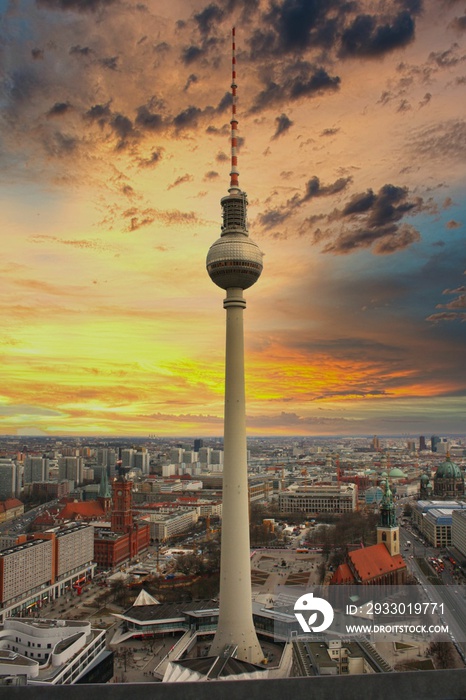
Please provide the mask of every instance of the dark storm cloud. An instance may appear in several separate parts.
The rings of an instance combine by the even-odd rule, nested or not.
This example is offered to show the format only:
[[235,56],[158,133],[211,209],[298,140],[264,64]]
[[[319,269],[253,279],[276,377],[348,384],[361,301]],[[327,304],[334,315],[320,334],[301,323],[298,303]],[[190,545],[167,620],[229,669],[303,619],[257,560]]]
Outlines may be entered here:
[[294,123],[289,119],[287,115],[281,114],[280,116],[275,118],[276,130],[272,138],[275,139],[287,132]]
[[133,124],[129,118],[124,115],[117,113],[110,122],[110,124],[115,132],[123,141],[134,133]]
[[357,16],[352,23],[342,34],[340,54],[343,57],[356,57],[360,56],[371,57],[377,57],[395,49],[404,46],[413,40],[414,36],[415,24],[411,14],[407,11],[402,11],[390,22],[388,21],[379,25],[376,17],[366,14]]
[[450,68],[455,66],[460,63],[465,61],[466,57],[458,54],[459,45],[455,43],[447,50],[435,52],[430,52],[428,60],[433,63],[434,63],[440,68]]
[[454,18],[450,26],[457,31],[462,32],[466,31],[466,15],[462,15],[464,16]]
[[182,184],[193,181],[193,176],[187,173],[184,175],[179,177],[172,183],[167,187],[167,190],[170,190]]
[[226,92],[220,101],[217,107],[217,112],[221,114],[222,113],[231,108],[232,100],[232,96],[230,92]]
[[307,202],[313,198],[331,196],[343,191],[352,181],[351,177],[337,179],[335,182],[328,185],[321,185],[319,178],[313,176],[306,184],[304,196],[297,194],[287,201],[285,205],[265,212],[258,217],[258,221],[264,229],[270,230],[282,224]]
[[313,243],[324,243],[322,251],[327,253],[342,254],[353,252],[359,249],[372,248],[372,252],[381,255],[391,254],[406,248],[420,240],[420,234],[414,227],[401,221],[405,216],[431,210],[432,202],[425,203],[420,197],[410,197],[407,188],[386,184],[376,194],[372,189],[353,195],[342,210],[335,210],[328,218],[329,223],[339,222],[345,227],[336,235],[331,228],[325,231],[319,230],[313,232]]
[[224,12],[218,5],[211,3],[200,12],[194,15],[195,20],[201,33],[207,35],[211,33],[213,24],[220,23],[224,16]]
[[118,69],[118,56],[114,56],[112,57],[108,57],[100,59],[99,60],[100,65],[101,65],[105,68],[115,71]]
[[330,76],[324,68],[313,66],[306,62],[299,62],[289,66],[284,70],[281,84],[273,81],[268,81],[263,89],[255,98],[251,111],[258,112],[279,103],[317,95],[338,90],[341,82],[339,76]]
[[321,185],[319,178],[314,176],[307,182],[305,194],[300,203],[301,204],[315,197],[326,196],[330,196],[338,193],[345,189],[352,181],[352,177],[338,178],[335,182],[328,185]]
[[162,115],[159,113],[153,113],[145,104],[137,108],[137,114],[135,122],[140,128],[151,131],[158,131],[162,129],[164,125],[164,121]]
[[297,99],[301,97],[315,94],[328,90],[334,90],[339,88],[340,80],[338,76],[331,77],[326,70],[320,67],[315,69],[314,73],[304,80],[298,76],[291,84],[289,93],[291,99]]
[[432,98],[432,94],[431,93],[427,93],[423,96],[425,97],[419,102],[419,108],[421,108],[429,104]]
[[182,59],[185,64],[188,65],[194,62],[198,59],[205,54],[205,49],[198,46],[192,45],[184,48],[182,52]]
[[336,49],[340,56],[345,58],[362,56],[379,57],[410,42],[414,38],[415,22],[414,17],[422,11],[422,0],[402,0],[394,3],[392,10],[383,8],[379,15],[363,14],[364,3],[356,1],[330,0],[285,0],[281,2],[275,2],[257,18],[255,24],[259,28],[254,31],[249,42],[251,60],[262,60],[271,56],[301,55],[310,50],[317,49],[329,53]]
[[86,12],[90,11],[93,12],[114,4],[118,0],[36,0],[36,5],[40,8],[55,10]]
[[155,150],[151,153],[149,158],[141,159],[139,161],[139,167],[153,167],[159,163],[162,157],[163,149],[160,148]]
[[75,45],[70,48],[69,53],[71,55],[89,56],[92,52],[92,48],[91,50],[90,47],[86,46]]
[[343,210],[343,216],[347,216],[352,214],[356,214],[368,211],[374,204],[376,196],[372,190],[368,190],[367,192],[354,195],[353,196]]
[[109,103],[104,104],[97,104],[91,107],[85,114],[86,117],[94,121],[98,121],[102,125],[107,122],[111,115],[111,111]]
[[321,137],[326,137],[336,135],[341,130],[338,128],[326,128],[328,129],[324,129],[320,134]]
[[63,116],[72,109],[71,105],[66,102],[57,102],[51,107],[46,116],[50,118]]
[[185,85],[183,89],[183,91],[187,91],[191,85],[196,83],[198,82],[198,78],[196,74],[190,74],[187,79]]
[[311,40],[311,32],[318,24],[321,28],[326,21],[326,12],[335,6],[335,2],[318,0],[286,0],[282,3],[273,4],[268,16],[271,26],[276,27],[280,45],[284,51],[293,51],[297,49],[304,49],[308,47]]
[[190,106],[175,116],[173,120],[173,124],[176,129],[188,128],[197,126],[199,118],[202,116],[202,110],[199,108],[194,106]]

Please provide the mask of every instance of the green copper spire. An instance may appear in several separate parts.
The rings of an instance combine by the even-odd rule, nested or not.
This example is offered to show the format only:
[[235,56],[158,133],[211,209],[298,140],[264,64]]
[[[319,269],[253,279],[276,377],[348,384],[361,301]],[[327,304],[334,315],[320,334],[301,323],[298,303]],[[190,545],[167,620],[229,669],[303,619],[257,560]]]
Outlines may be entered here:
[[105,466],[102,470],[102,474],[99,489],[99,497],[109,499],[111,498],[111,493],[108,480],[107,472],[107,468]]
[[383,497],[381,502],[379,524],[380,527],[396,527],[396,510],[391,489],[387,478],[385,481],[385,488]]

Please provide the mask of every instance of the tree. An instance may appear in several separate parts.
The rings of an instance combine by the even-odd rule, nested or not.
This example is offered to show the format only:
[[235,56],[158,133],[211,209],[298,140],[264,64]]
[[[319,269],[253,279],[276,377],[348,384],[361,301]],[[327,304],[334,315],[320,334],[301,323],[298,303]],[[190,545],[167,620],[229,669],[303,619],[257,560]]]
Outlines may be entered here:
[[442,669],[452,668],[454,664],[454,659],[453,644],[450,642],[431,642],[426,652],[426,656],[434,659],[437,668]]
[[409,517],[411,517],[413,511],[413,507],[412,506],[409,502],[405,504],[403,511],[403,515],[408,518]]

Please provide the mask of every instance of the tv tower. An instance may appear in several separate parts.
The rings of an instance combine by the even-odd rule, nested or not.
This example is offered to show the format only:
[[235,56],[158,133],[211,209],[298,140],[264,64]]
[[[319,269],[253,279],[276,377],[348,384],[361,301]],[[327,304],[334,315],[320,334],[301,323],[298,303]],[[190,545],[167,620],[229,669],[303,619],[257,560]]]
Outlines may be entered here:
[[224,451],[219,616],[218,625],[210,653],[220,655],[227,644],[237,646],[236,658],[258,664],[264,658],[254,627],[252,614],[249,528],[244,368],[243,311],[247,305],[242,292],[257,281],[262,271],[262,253],[256,244],[249,238],[247,226],[247,194],[239,189],[237,162],[236,73],[235,38],[235,27],[232,31],[232,78],[231,165],[229,194],[221,199],[223,221],[220,238],[210,247],[206,262],[207,271],[214,283],[227,292],[223,304],[226,311],[225,398],[224,419]]

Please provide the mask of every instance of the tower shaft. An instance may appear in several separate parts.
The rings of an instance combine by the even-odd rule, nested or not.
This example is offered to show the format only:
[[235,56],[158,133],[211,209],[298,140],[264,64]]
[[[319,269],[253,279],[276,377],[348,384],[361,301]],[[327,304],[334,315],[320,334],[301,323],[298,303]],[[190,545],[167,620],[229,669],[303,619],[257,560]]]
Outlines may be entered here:
[[237,658],[258,664],[264,657],[254,628],[252,614],[249,527],[249,512],[245,407],[243,315],[246,304],[241,288],[229,288],[224,303],[226,314],[225,400],[223,490],[219,621],[210,654],[220,654],[226,645],[237,645]]

